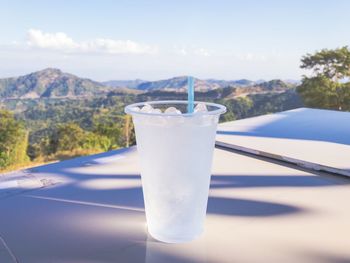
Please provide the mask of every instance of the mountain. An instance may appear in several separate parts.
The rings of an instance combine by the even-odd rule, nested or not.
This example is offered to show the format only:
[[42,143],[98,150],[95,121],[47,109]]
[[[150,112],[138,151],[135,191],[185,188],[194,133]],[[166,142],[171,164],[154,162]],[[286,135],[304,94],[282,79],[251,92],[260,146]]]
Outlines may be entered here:
[[[16,99],[57,98],[81,98],[101,96],[110,96],[128,94],[136,94],[158,92],[172,92],[183,93],[187,92],[187,76],[182,76],[156,81],[146,81],[138,79],[134,80],[115,80],[104,82],[99,82],[85,78],[81,78],[54,68],[48,68],[43,70],[31,73],[23,76],[10,78],[0,79],[0,99]],[[216,96],[221,96],[222,92],[217,89],[231,88],[224,91],[225,96],[231,97],[244,96],[251,93],[278,92],[289,88],[296,85],[292,83],[287,83],[281,80],[274,80],[263,82],[256,82],[245,79],[228,81],[224,80],[209,79],[205,80],[195,78],[195,92],[208,92],[218,90],[217,93],[213,92],[207,95]]]
[[[183,92],[187,91],[187,76],[179,76],[181,77],[176,77],[168,79],[156,81],[150,81],[142,83],[138,85],[137,89],[149,91],[155,90],[172,91]],[[216,83],[212,83],[208,81],[195,78],[195,90],[198,91],[205,91],[215,89],[220,87],[220,85]]]
[[241,86],[247,86],[252,85],[256,82],[250,80],[244,79],[239,79],[241,80],[236,80],[232,82],[235,84]]
[[142,83],[147,82],[146,80],[136,79],[134,80],[113,80],[102,82],[105,86],[112,87],[116,87],[125,88],[135,89]]
[[255,84],[259,84],[267,81],[263,79],[259,79],[255,81]]
[[272,90],[276,91],[277,90],[284,90],[289,88],[293,86],[290,84],[288,84],[283,81],[279,79],[275,79],[273,80],[272,80],[260,83],[255,85],[255,87],[259,87],[267,91]]
[[[155,81],[146,81],[138,79],[134,80],[114,80],[103,82],[101,82],[107,86],[114,87],[124,87],[146,91],[160,90],[169,91],[183,92],[187,91],[187,76],[179,76],[173,78]],[[206,91],[229,86],[244,86],[253,85],[255,82],[246,79],[229,81],[223,80],[210,79],[204,80],[195,78],[195,91]]]
[[221,80],[211,79],[207,79],[206,81],[212,84],[216,84],[223,88],[225,87],[232,86],[240,86],[238,87],[245,86],[250,86],[255,84],[255,82],[250,80],[245,79],[233,80]]
[[63,73],[60,69],[49,68],[16,78],[0,79],[0,98],[47,98],[91,96],[106,93],[110,91],[110,88],[98,82],[84,78],[80,78],[74,75],[67,73]]
[[[173,91],[182,92],[187,90],[187,76],[181,76],[179,77],[175,77],[170,79],[155,81],[150,81],[141,83],[135,88],[148,91],[154,90],[158,90]],[[204,92],[205,91],[213,90],[218,88],[233,87],[246,87],[253,86],[259,82],[257,82],[245,79],[233,80],[228,80],[206,79],[204,80],[195,78],[195,90]]]
[[[121,87],[122,86],[130,88],[135,88],[141,90],[147,91],[158,90],[170,91],[183,92],[187,90],[187,76],[180,76],[178,77],[156,81],[143,81],[139,80],[129,81],[116,81],[104,82],[108,84],[106,85],[117,87],[117,86]],[[224,80],[208,79],[204,80],[195,78],[195,90],[204,92],[205,91],[232,86],[240,86],[238,87],[246,86],[250,86],[255,84],[256,82],[245,79],[228,81]]]
[[[270,80],[272,81],[262,82],[263,83],[247,86],[237,86],[229,85],[222,87],[217,88],[204,91],[200,91],[196,90],[195,96],[198,100],[217,99],[234,99],[240,97],[244,97],[249,95],[264,94],[273,94],[282,93],[286,91],[292,90],[293,86],[287,84],[280,80]],[[155,89],[149,89],[144,93],[138,95],[142,100],[146,100],[149,98],[153,98],[165,100],[177,99],[182,100],[186,100],[187,96],[186,92],[178,92],[177,90]]]

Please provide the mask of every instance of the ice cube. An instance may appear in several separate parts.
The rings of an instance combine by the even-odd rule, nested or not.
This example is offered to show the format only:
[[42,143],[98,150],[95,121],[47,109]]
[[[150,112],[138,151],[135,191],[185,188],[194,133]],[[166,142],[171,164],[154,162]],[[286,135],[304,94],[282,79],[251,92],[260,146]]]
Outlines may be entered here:
[[180,113],[182,112],[174,107],[170,107],[166,109],[164,113],[169,114],[182,114]]
[[132,106],[131,111],[138,112],[140,111],[140,108],[138,107],[133,107]]
[[159,109],[153,109],[152,112],[153,113],[159,114],[163,112]]
[[194,110],[195,114],[197,112],[206,112],[208,111],[205,103],[198,103]]
[[153,107],[151,105],[147,104],[145,104],[141,109],[140,111],[146,113],[151,113],[153,111]]

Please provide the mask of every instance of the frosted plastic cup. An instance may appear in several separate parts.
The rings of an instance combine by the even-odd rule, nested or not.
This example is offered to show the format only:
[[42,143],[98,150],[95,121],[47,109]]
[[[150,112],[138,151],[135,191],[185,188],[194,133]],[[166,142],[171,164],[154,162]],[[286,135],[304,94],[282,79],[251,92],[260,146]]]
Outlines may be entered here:
[[187,112],[187,101],[157,101],[131,104],[124,109],[126,113],[132,115],[136,135],[137,149],[140,159],[142,184],[147,224],[149,234],[157,240],[169,243],[180,243],[193,240],[202,233],[206,213],[211,172],[212,159],[215,142],[215,138],[219,116],[227,110],[224,106],[212,103],[204,103],[209,111],[205,112],[181,113],[162,113],[157,110],[150,112],[143,112],[139,110],[147,104],[156,109],[164,110],[169,107],[175,107],[183,112]]

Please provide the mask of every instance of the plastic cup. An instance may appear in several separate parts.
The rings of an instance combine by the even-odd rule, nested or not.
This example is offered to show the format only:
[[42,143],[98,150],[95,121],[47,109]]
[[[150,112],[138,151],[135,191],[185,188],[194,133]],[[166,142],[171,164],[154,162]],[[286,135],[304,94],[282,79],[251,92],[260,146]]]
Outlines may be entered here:
[[131,104],[125,108],[125,112],[132,115],[136,135],[137,149],[139,155],[141,167],[141,176],[147,224],[149,234],[157,240],[169,243],[180,243],[193,240],[203,232],[208,198],[212,161],[216,132],[219,116],[227,110],[224,106],[212,103],[200,102],[205,104],[209,111],[203,112],[185,113],[162,113],[156,110],[152,112],[143,112],[139,110],[144,106],[149,104],[155,109],[160,109],[164,110],[169,107],[175,107],[185,112],[187,105],[187,101],[156,101]]

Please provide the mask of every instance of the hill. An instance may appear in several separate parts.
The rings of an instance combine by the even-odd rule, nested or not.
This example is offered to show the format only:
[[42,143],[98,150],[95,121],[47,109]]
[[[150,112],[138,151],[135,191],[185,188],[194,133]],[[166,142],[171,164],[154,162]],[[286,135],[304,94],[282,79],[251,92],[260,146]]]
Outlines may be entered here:
[[[120,81],[116,80],[106,82],[102,82],[105,84],[112,87],[126,87],[146,91],[161,90],[166,91],[183,92],[187,92],[187,76],[172,77],[174,78],[155,81],[131,80]],[[195,78],[195,90],[204,92],[205,91],[213,90],[219,88],[224,88],[229,86],[240,87],[252,86],[256,82],[245,79],[235,80],[229,81],[225,80],[209,79],[201,79]]]
[[221,87],[225,87],[229,86],[240,87],[251,86],[255,84],[256,84],[256,82],[249,80],[245,79],[233,80],[222,80],[212,79],[208,79],[207,82],[214,84],[216,84],[220,86]]
[[[232,87],[241,88],[251,88],[253,87],[262,89],[266,91],[269,90],[284,89],[294,87],[293,83],[289,82],[288,83],[278,79],[269,81],[253,81],[245,79],[233,80],[204,79],[195,78],[195,90],[198,92],[204,92],[214,90],[220,88]],[[187,76],[180,76],[168,79],[153,81],[132,80],[120,81],[117,80],[105,82],[103,83],[112,87],[126,87],[139,90],[148,92],[153,91],[180,92],[187,92]]]
[[[221,99],[232,99],[240,97],[244,97],[250,95],[258,94],[277,93],[281,93],[293,88],[295,87],[280,80],[271,80],[273,81],[264,82],[250,86],[233,86],[228,85],[223,87],[218,87],[211,89],[206,90],[202,90],[196,89],[195,96],[196,100]],[[165,88],[161,89],[155,89],[150,88],[144,93],[139,95],[143,100],[147,100],[147,98],[154,98],[166,100],[170,100],[175,98],[185,100],[187,99],[187,93],[178,91],[186,91],[186,86],[176,89]]]
[[[183,93],[187,92],[187,76],[183,76],[167,79],[155,81],[146,81],[138,79],[134,80],[115,80],[104,82],[99,82],[85,78],[81,78],[72,74],[62,72],[61,70],[53,68],[48,68],[43,70],[31,73],[23,76],[10,78],[0,79],[0,99],[4,100],[23,99],[56,98],[66,98],[70,99],[129,94],[138,94],[152,92],[170,92]],[[287,83],[277,79],[265,82],[256,82],[244,79],[231,81],[211,79],[204,80],[195,78],[195,92],[209,92],[209,97],[217,97],[219,93],[232,98],[238,96],[243,96],[254,93],[273,92],[279,92],[295,86],[295,84]],[[231,89],[223,91],[226,87]]]
[[[53,68],[48,68],[43,70],[31,73],[23,76],[3,79],[0,79],[0,98],[5,99],[26,99],[49,98],[66,98],[89,97],[100,95],[104,95],[116,88],[109,87],[99,82],[85,78],[81,78],[71,74],[62,72],[61,70]],[[128,89],[124,87],[120,92],[128,93]]]
[[265,90],[283,90],[294,86],[293,84],[289,83],[287,83],[279,79],[276,79],[272,80],[260,83],[256,85],[255,86],[255,87],[259,87]]
[[[142,83],[137,86],[137,89],[142,90],[149,91],[156,90],[171,91],[182,92],[186,92],[187,90],[187,76],[179,76],[181,77],[176,77],[168,79],[156,81],[150,81]],[[198,91],[206,91],[218,88],[221,86],[217,83],[211,82],[208,81],[195,78],[195,90]]]
[[[183,92],[187,91],[187,76],[179,76],[181,77],[176,77],[168,79],[156,81],[150,81],[138,84],[136,88],[142,90],[148,91],[159,90],[168,91]],[[256,82],[249,80],[245,79],[235,80],[228,80],[206,79],[206,80],[195,78],[195,90],[200,92],[204,92],[220,88],[233,87],[246,87],[255,86]]]

